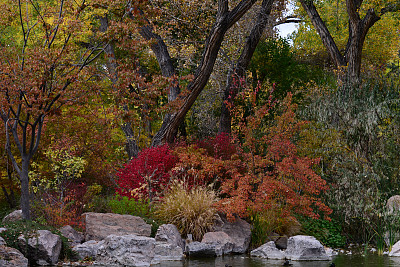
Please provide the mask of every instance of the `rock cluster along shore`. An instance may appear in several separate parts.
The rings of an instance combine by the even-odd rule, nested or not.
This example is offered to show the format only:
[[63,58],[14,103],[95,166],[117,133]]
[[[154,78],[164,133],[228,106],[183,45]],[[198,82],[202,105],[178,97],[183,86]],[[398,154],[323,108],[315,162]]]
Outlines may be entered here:
[[256,249],[251,251],[250,255],[269,259],[275,259],[279,260],[283,259],[313,261],[317,261],[321,260],[323,261],[332,259],[326,252],[325,249],[319,241],[315,237],[309,236],[298,235],[289,238],[287,244],[287,249],[281,250],[277,248],[274,241],[267,242],[267,243]]
[[[65,237],[69,238],[72,250],[76,252],[79,261],[90,261],[94,265],[117,266],[148,266],[167,261],[180,261],[187,257],[213,257],[230,254],[247,253],[251,237],[251,225],[238,217],[232,224],[222,216],[212,231],[205,234],[201,242],[193,241],[189,238],[183,240],[176,226],[170,224],[166,224],[159,227],[155,238],[150,238],[151,226],[145,222],[142,218],[134,216],[105,213],[84,213],[86,228],[84,235],[79,233],[68,225],[59,230]],[[36,237],[28,239],[26,249],[20,251],[7,247],[4,240],[0,240],[0,266],[28,266],[28,260],[37,265],[47,265],[57,263],[61,248],[61,242],[60,237],[44,230],[39,230]],[[330,260],[320,242],[313,237],[307,236],[294,236],[287,239],[287,243],[277,239],[265,244],[250,252],[251,256],[273,259],[312,260]],[[21,246],[26,243],[23,236],[21,236]],[[277,249],[277,243],[279,248],[283,247],[287,249]]]

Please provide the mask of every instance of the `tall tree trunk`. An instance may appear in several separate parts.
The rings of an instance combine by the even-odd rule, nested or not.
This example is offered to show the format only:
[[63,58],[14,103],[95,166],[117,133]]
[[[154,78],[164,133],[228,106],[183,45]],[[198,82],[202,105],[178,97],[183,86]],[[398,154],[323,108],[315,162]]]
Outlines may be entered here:
[[361,5],[362,1],[346,0],[349,17],[349,37],[348,42],[344,56],[346,60],[347,65],[347,69],[346,73],[347,75],[346,80],[352,84],[356,83],[359,81],[361,70],[362,50],[366,36],[370,28],[380,19],[372,9],[368,10],[366,14],[363,19],[360,19],[358,12]]
[[[30,210],[29,176],[29,171],[30,161],[37,151],[39,145],[42,132],[45,115],[43,113],[37,117],[34,122],[29,124],[28,121],[31,115],[30,113],[27,113],[26,118],[22,120],[20,112],[17,113],[17,119],[11,120],[6,112],[0,112],[0,116],[5,123],[6,135],[6,149],[13,166],[19,177],[21,188],[21,197],[20,202],[23,218],[29,220],[31,219]],[[21,161],[21,165],[19,166],[11,150],[11,144],[10,131],[12,135],[14,142],[20,154]],[[22,134],[18,135],[17,127],[21,127]],[[30,137],[27,133],[30,127]]]
[[[125,122],[120,126],[126,138],[125,149],[129,159],[133,158],[137,156],[139,152],[139,148],[136,142],[136,138],[134,134],[133,128],[130,122]],[[104,50],[106,55],[107,63],[106,61],[109,77],[109,78],[112,83],[113,90],[118,90],[114,87],[118,80],[117,63],[115,55],[114,46],[113,42],[109,42],[109,43]],[[108,19],[107,15],[103,15],[105,16],[100,17],[100,26],[99,28],[100,32],[106,32],[109,26],[108,23]],[[126,112],[128,108],[125,104],[122,108],[123,108]]]
[[339,77],[343,81],[351,84],[355,84],[359,81],[361,69],[362,50],[366,35],[368,31],[380,18],[373,9],[369,9],[363,19],[360,19],[359,10],[363,0],[346,0],[347,12],[349,16],[349,36],[345,52],[342,54],[339,50],[334,40],[325,24],[322,20],[312,0],[300,0],[302,5],[319,35],[330,56],[337,68],[345,68],[344,76]]
[[233,83],[235,79],[239,79],[243,78],[256,48],[267,25],[268,21],[271,11],[274,0],[263,0],[261,7],[257,15],[257,19],[252,29],[244,47],[238,60],[233,69],[229,70],[227,79],[227,83],[224,91],[223,102],[221,108],[221,112],[219,130],[220,134],[221,132],[230,133],[231,131],[231,117],[230,112],[228,108],[228,103],[234,99],[238,92],[237,88],[233,87]]
[[[149,41],[152,41],[150,47],[155,55],[163,76],[169,78],[173,77],[176,73],[175,67],[173,66],[173,62],[166,45],[161,36],[153,32],[153,28],[148,20],[146,26],[141,27],[139,32],[143,38]],[[161,144],[161,140],[160,136],[166,128],[174,114],[168,113],[163,116],[164,117],[162,125],[159,131],[155,135],[152,140],[151,146],[157,146]],[[168,102],[170,103],[176,100],[180,93],[180,88],[176,80],[171,85],[168,91]],[[178,132],[179,125],[173,132],[174,138]],[[184,127],[183,123],[181,123],[180,127]]]
[[29,182],[29,161],[30,161],[28,156],[23,156],[22,159],[21,168],[19,173],[19,177],[21,186],[21,195],[20,204],[23,216],[24,219],[29,220],[31,219],[30,210],[30,203]]
[[253,6],[256,0],[242,0],[229,12],[228,0],[219,0],[218,5],[218,11],[216,20],[207,38],[201,61],[195,73],[194,78],[188,86],[188,90],[190,93],[182,99],[183,104],[180,107],[176,112],[165,117],[162,126],[153,139],[152,145],[158,145],[162,143],[174,143],[175,135],[186,114],[189,110],[207,83],[211,74],[222,42],[226,32],[235,23]]

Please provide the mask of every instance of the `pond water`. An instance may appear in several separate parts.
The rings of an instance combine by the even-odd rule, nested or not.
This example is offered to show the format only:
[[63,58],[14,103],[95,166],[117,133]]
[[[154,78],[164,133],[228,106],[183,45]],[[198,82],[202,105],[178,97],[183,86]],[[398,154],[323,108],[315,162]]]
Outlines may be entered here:
[[[239,255],[237,256],[229,256],[205,259],[192,259],[181,262],[163,262],[162,264],[154,265],[156,267],[225,267],[225,265],[235,267],[272,267],[283,266],[284,260],[269,260]],[[379,256],[375,254],[371,254],[366,256],[356,255],[339,255],[334,257],[332,261],[290,261],[292,267],[329,267],[332,262],[334,262],[336,267],[390,267],[400,266],[400,257]]]

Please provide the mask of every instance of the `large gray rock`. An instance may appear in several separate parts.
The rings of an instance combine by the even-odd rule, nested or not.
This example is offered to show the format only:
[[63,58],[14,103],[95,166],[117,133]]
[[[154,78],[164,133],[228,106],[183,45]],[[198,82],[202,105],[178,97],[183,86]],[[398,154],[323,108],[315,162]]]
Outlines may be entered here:
[[180,233],[179,232],[176,226],[172,224],[162,224],[158,229],[155,238],[156,241],[166,242],[171,244],[175,246],[178,246],[184,249],[185,245]]
[[144,237],[146,236],[131,235],[127,235],[121,236],[111,235],[106,237],[103,244],[99,246],[95,260],[97,265],[114,266],[150,266],[151,262],[154,258],[155,254],[155,246],[156,242],[154,238]]
[[259,257],[269,259],[276,259],[278,260],[285,259],[285,253],[278,249],[277,248],[274,242],[275,241],[270,241],[259,247],[258,248],[251,251],[250,255],[254,257]]
[[4,217],[2,221],[4,223],[6,223],[18,221],[23,219],[22,210],[16,210],[12,212]]
[[186,244],[185,251],[186,255],[190,257],[213,257],[217,256],[216,253],[216,249],[214,244],[209,244],[203,243],[196,241]]
[[209,232],[205,233],[201,242],[206,244],[213,245],[215,249],[215,253],[217,257],[218,256],[229,254],[233,251],[234,245],[235,247],[234,242],[230,236],[224,232],[221,231],[217,232]]
[[183,249],[180,247],[167,242],[161,242],[157,241],[155,245],[154,252],[154,257],[151,262],[151,264],[158,264],[162,262],[169,261],[180,261],[184,259]]
[[104,244],[104,240],[100,241],[91,240],[82,244],[78,244],[72,247],[72,250],[76,253],[79,260],[92,260],[96,258],[97,252],[100,246]]
[[151,232],[151,225],[146,223],[142,218],[136,216],[115,214],[109,213],[84,213],[86,231],[85,234],[85,241],[94,240],[101,240],[105,239],[108,235],[117,235],[119,236],[135,234],[136,235],[146,236],[150,236]]
[[54,234],[47,230],[38,230],[36,234],[38,236],[31,237],[29,238],[26,247],[26,240],[24,236],[19,236],[18,241],[20,248],[27,248],[27,250],[22,251],[27,258],[39,265],[57,264],[58,260],[61,250],[62,242],[59,236]]
[[0,237],[0,246],[7,246],[6,241],[5,242],[4,238]]
[[[400,195],[394,195],[387,200],[386,207],[386,215],[391,218],[388,219],[395,219],[399,214],[400,216]],[[392,232],[387,231],[384,235],[384,240],[388,247],[392,245],[394,241],[396,241],[400,239],[400,233],[397,231],[390,231]]]
[[399,214],[400,212],[400,195],[395,195],[391,197],[387,200],[386,206],[388,214]]
[[0,266],[5,267],[27,267],[28,265],[28,259],[24,257],[24,256],[21,252],[16,249],[1,245],[0,248]]
[[236,217],[234,222],[229,222],[225,215],[220,215],[220,219],[218,225],[214,225],[214,231],[218,232],[221,231],[226,233],[232,240],[234,245],[232,251],[234,253],[244,253],[248,250],[251,239],[251,225],[245,221],[238,217]]
[[400,257],[400,241],[399,241],[393,245],[391,250],[388,255],[388,256],[399,257]]
[[302,260],[314,261],[319,260],[330,260],[331,258],[327,255],[323,246],[316,238],[311,236],[297,235],[298,236],[293,236],[288,239],[287,250],[286,248],[285,254],[286,258],[299,261]]
[[63,236],[69,239],[71,245],[73,246],[77,244],[81,244],[84,240],[84,235],[78,232],[69,225],[67,225],[63,227],[59,229],[59,230]]

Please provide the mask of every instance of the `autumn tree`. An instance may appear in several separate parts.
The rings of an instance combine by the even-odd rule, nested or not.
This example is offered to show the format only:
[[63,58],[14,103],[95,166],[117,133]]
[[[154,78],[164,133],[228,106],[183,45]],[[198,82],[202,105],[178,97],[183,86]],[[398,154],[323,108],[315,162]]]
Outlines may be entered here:
[[312,168],[320,160],[300,156],[297,148],[295,136],[307,122],[298,120],[295,114],[296,104],[292,103],[292,94],[290,93],[278,105],[271,94],[263,104],[259,103],[260,87],[248,88],[243,78],[234,84],[242,89],[229,107],[233,118],[233,124],[232,135],[241,148],[228,164],[228,172],[231,177],[223,181],[220,191],[227,196],[220,201],[221,206],[231,217],[234,213],[243,216],[248,216],[253,212],[261,214],[268,210],[281,211],[280,216],[292,216],[296,214],[300,214],[315,218],[319,217],[319,211],[329,215],[332,211],[322,202],[321,193],[328,189],[326,181],[316,174]]
[[76,99],[81,95],[87,93],[84,83],[92,80],[84,69],[102,53],[102,44],[83,49],[75,44],[87,37],[85,33],[89,25],[84,22],[85,0],[79,1],[62,0],[53,2],[43,1],[16,1],[10,0],[2,2],[1,29],[3,33],[0,46],[1,51],[0,56],[0,95],[0,115],[5,126],[6,150],[18,175],[21,186],[21,208],[25,219],[30,219],[29,169],[32,158],[38,150],[41,137],[46,126],[48,116],[60,109],[62,105]]
[[[127,25],[124,29],[130,29],[126,33],[127,39],[131,36],[140,36],[148,42],[148,46],[154,54],[157,60],[161,73],[164,77],[169,78],[172,82],[168,88],[168,101],[173,107],[165,112],[162,124],[157,132],[152,139],[151,145],[156,146],[165,142],[172,143],[175,139],[178,129],[184,120],[185,116],[208,82],[225,36],[228,30],[247,13],[257,1],[253,0],[244,0],[233,3],[226,0],[220,0],[214,13],[209,14],[215,14],[214,22],[208,29],[208,34],[205,41],[201,47],[201,55],[197,62],[197,66],[195,70],[189,74],[193,75],[189,83],[180,83],[176,77],[180,75],[174,66],[173,59],[171,55],[172,46],[168,46],[167,40],[171,40],[175,36],[168,35],[168,31],[163,31],[163,26],[169,25],[163,21],[158,21],[157,16],[151,17],[153,10],[147,5],[133,7],[129,5],[123,6],[120,13],[121,18],[120,23]],[[120,84],[119,90],[133,86],[129,79]],[[131,145],[136,148],[136,153],[129,153],[132,155],[137,155],[137,141],[129,134],[129,142],[135,141]],[[115,61],[115,53],[109,53],[109,59]],[[264,1],[264,9],[273,2],[271,1]],[[100,6],[111,7],[99,0]],[[123,70],[122,65],[116,69],[120,72]],[[176,35],[183,37],[176,31],[171,31]],[[115,25],[115,23],[109,21],[109,25]],[[106,32],[112,33],[111,27]],[[109,17],[111,20],[113,16],[109,13]],[[141,71],[140,65],[136,68]],[[117,40],[116,35],[113,40]],[[132,21],[136,23],[132,25]]]
[[228,75],[226,86],[224,92],[223,103],[221,107],[221,112],[219,132],[223,132],[230,133],[231,129],[231,118],[230,113],[228,107],[229,103],[237,95],[238,91],[236,90],[238,87],[233,86],[233,80],[237,80],[243,78],[255,50],[260,40],[267,25],[269,17],[271,13],[272,7],[274,0],[264,0],[257,14],[256,21],[250,32],[250,33],[243,47],[240,55],[236,62],[235,66],[229,70]]
[[[400,8],[399,2],[394,0],[382,1],[371,1],[355,0],[337,1],[336,5],[328,4],[328,6],[336,6],[336,15],[331,11],[331,18],[335,19],[338,23],[325,23],[330,21],[325,16],[326,9],[317,8],[322,4],[311,0],[300,0],[301,5],[306,12],[309,19],[314,27],[334,64],[337,69],[343,69],[345,75],[340,79],[354,83],[360,80],[362,54],[367,35],[373,26],[384,17],[389,16],[394,12],[398,12]],[[334,38],[334,33],[343,27],[347,30],[343,31]],[[348,36],[346,40],[341,41],[346,34]],[[372,42],[380,42],[378,38]],[[386,25],[381,25],[386,29]]]

